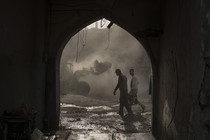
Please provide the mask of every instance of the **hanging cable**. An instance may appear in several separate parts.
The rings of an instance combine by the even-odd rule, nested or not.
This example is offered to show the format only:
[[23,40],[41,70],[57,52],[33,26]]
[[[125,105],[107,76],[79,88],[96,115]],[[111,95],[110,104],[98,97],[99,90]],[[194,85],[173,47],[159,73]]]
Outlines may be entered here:
[[83,36],[80,36],[80,41],[82,45],[82,47],[79,51],[79,56],[80,54],[85,47],[87,43],[87,34],[88,30],[86,30],[86,27],[84,31],[83,29]]
[[87,36],[87,31],[85,27],[82,31],[82,34],[80,34],[80,41],[82,45],[82,46],[86,46]]
[[77,62],[79,55],[79,50],[78,52],[79,48],[79,40],[80,36],[78,31],[77,45],[76,50],[76,62]]
[[105,50],[107,50],[110,46],[110,30],[112,29],[108,29],[108,41],[107,39],[108,44]]

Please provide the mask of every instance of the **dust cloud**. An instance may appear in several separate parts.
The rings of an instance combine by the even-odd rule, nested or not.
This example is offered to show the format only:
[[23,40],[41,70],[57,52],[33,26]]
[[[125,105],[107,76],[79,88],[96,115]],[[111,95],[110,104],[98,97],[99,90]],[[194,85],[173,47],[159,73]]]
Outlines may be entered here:
[[105,99],[114,98],[112,93],[115,86],[117,82],[117,77],[115,74],[115,69],[118,68],[122,70],[123,74],[127,76],[128,80],[128,88],[131,77],[129,74],[129,69],[134,68],[136,74],[140,81],[140,85],[139,92],[143,94],[148,93],[149,83],[149,78],[151,71],[151,66],[150,61],[144,49],[138,41],[131,35],[126,31],[118,26],[114,24],[111,29],[100,29],[96,28],[86,29],[81,30],[79,33],[75,34],[66,45],[61,58],[60,72],[61,88],[61,94],[80,94],[88,96],[96,97]]

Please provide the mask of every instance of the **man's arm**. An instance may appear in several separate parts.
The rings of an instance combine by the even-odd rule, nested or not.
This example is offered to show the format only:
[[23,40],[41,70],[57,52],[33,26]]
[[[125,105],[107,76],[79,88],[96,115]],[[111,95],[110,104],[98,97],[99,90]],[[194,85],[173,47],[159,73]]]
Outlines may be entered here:
[[119,88],[120,80],[120,76],[118,79],[118,82],[114,90],[113,94],[115,95],[118,88]]

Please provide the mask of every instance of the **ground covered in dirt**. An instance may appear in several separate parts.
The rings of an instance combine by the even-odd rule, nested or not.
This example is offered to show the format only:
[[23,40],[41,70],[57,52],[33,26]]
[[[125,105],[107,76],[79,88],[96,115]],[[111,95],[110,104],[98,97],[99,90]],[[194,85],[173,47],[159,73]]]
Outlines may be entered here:
[[60,129],[57,133],[58,139],[63,140],[61,139],[74,140],[151,140],[153,139],[150,133],[151,129],[151,102],[150,95],[146,96],[144,98],[138,99],[147,107],[143,113],[142,108],[138,105],[133,105],[132,108],[134,115],[128,115],[125,109],[123,118],[117,114],[119,107],[118,101],[101,100],[83,96],[77,95],[73,95],[69,94],[61,97],[61,112]]

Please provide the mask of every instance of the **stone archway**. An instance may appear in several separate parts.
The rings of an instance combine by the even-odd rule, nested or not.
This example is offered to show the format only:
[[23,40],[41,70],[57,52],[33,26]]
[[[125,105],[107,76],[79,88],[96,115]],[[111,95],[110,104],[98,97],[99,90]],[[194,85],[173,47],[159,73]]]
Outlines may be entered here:
[[[60,74],[58,68],[59,70],[60,63],[60,59],[62,52],[63,47],[61,44],[60,52],[59,50],[58,55],[56,61],[56,66],[55,64],[56,68],[56,84],[58,84],[54,87],[58,87],[59,83],[59,76]],[[55,97],[56,99],[55,98],[56,102],[56,109],[57,107],[56,113],[57,115],[56,120],[60,119],[59,118],[59,114],[57,114],[61,112],[59,112],[60,108],[60,100],[59,102],[60,97],[59,88],[56,89],[56,94],[57,96]],[[154,112],[152,119],[153,117],[153,123],[155,122],[154,118],[156,117],[154,117],[155,113]],[[146,43],[149,43],[148,40],[145,44],[146,46],[146,44],[149,45]],[[152,83],[155,85],[155,84],[153,81]],[[153,90],[155,89],[153,88],[152,88]],[[154,61],[153,64],[154,66]],[[71,34],[70,36],[72,36]],[[154,79],[153,77],[152,79]],[[153,99],[155,99],[154,97]],[[153,71],[154,73],[154,70]],[[154,77],[154,74],[153,75]]]
[[[132,38],[135,38],[136,42],[139,42],[139,40],[136,39],[134,36],[131,35],[132,36]],[[75,43],[72,42],[71,45],[70,44],[71,48],[73,47],[73,44],[75,45]],[[129,50],[130,48],[129,47],[131,47],[130,45],[128,45],[129,47],[126,48],[124,48]],[[88,47],[89,49],[90,45],[86,46],[86,48]],[[72,55],[72,53],[68,53],[69,55]],[[62,51],[58,53],[62,54]],[[74,62],[73,65],[76,66]],[[75,37],[76,35],[73,38],[77,38],[77,37]],[[61,59],[58,56],[59,60]],[[150,43],[148,41],[146,43]],[[120,45],[119,43],[117,46]],[[148,57],[148,54],[147,54],[147,57]],[[154,119],[155,117],[153,116]],[[89,42],[89,40],[87,42]],[[112,47],[114,47],[113,45]],[[65,44],[64,44],[65,47]],[[145,54],[145,51],[144,51]],[[60,62],[60,61],[57,61]],[[151,62],[148,62],[151,63]],[[150,78],[153,79],[153,78]],[[110,92],[111,93],[112,91]],[[155,67],[153,66],[153,67]],[[60,75],[60,73],[59,74]],[[72,102],[73,103],[73,101]],[[89,32],[89,31],[88,31]],[[76,39],[77,40],[77,39]],[[117,41],[117,40],[116,40]],[[76,41],[77,42],[77,41]],[[112,44],[112,43],[111,43]],[[140,46],[139,46],[140,47]],[[142,48],[142,47],[141,47]],[[145,50],[145,49],[144,49]],[[146,52],[147,53],[147,52]],[[84,54],[84,53],[83,53]],[[140,55],[140,54],[139,54]],[[59,55],[60,56],[60,55]],[[132,60],[131,60],[132,61]],[[60,64],[60,63],[59,63]],[[86,65],[86,64],[85,64]],[[128,77],[129,78],[129,77]],[[153,83],[153,82],[152,82]],[[110,88],[110,87],[109,87]],[[112,88],[111,88],[112,89]],[[152,88],[153,89],[153,88]],[[68,96],[67,96],[68,97]],[[63,98],[62,98],[63,99]],[[154,99],[154,98],[153,98]],[[61,115],[62,116],[62,115]],[[141,117],[140,117],[141,118]],[[154,121],[153,122],[154,122]]]
[[[123,2],[118,5],[118,9],[114,10],[115,5],[113,0],[107,1],[102,4],[97,3],[89,5],[85,8],[79,6],[77,10],[69,8],[65,9],[66,7],[58,4],[54,4],[50,9],[50,13],[49,22],[50,30],[48,47],[46,49],[47,59],[47,69],[48,71],[46,89],[46,120],[49,128],[57,128],[59,121],[60,98],[59,87],[59,69],[61,53],[67,41],[77,32],[81,29],[93,22],[103,17],[115,23],[121,27],[126,30],[138,40],[141,42],[149,56],[150,57],[153,69],[153,92],[157,87],[157,77],[156,72],[157,68],[155,63],[158,55],[156,51],[159,46],[159,42],[158,37],[160,33],[159,29],[158,14],[158,2],[148,1],[136,2],[138,3],[134,7],[126,5],[131,2]],[[141,8],[142,12],[138,14],[139,18],[134,13],[133,9],[138,10]],[[154,116],[153,118],[153,126],[157,126],[155,124],[156,121]],[[72,3],[64,2],[67,5]],[[158,95],[157,92],[153,95]],[[153,110],[153,116],[155,113]],[[155,97],[154,100],[158,98]]]

